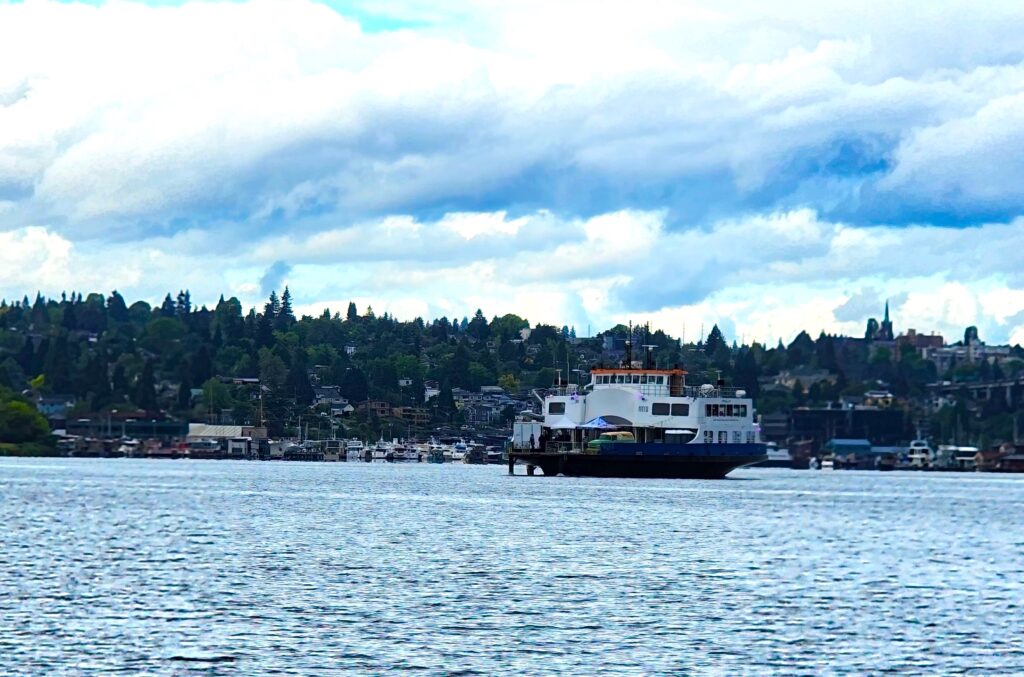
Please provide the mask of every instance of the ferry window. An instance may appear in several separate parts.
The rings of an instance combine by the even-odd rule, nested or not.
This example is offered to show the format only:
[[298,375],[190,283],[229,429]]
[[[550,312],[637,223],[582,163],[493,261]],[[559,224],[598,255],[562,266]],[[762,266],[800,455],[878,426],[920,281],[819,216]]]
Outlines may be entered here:
[[728,443],[728,433],[725,431],[718,431],[718,443]]
[[711,416],[716,417],[720,415],[720,408],[718,404],[712,404],[711,407]]
[[733,405],[723,405],[724,410],[722,413],[726,416],[733,416]]
[[648,376],[646,374],[642,374],[640,378],[640,383],[643,384],[647,384],[648,380]]
[[657,379],[657,383],[663,385],[665,381],[664,382],[665,377],[663,376],[658,376]]
[[740,431],[734,431],[733,434],[733,442],[736,443],[740,443],[742,440],[742,432]]
[[671,408],[671,412],[672,416],[689,416],[689,404],[672,404]]
[[713,431],[704,431],[704,442],[709,444],[714,442],[714,435]]
[[548,414],[563,414],[565,411],[565,402],[550,402],[548,406]]
[[632,383],[635,384],[639,384],[640,382],[640,376],[635,374],[633,375],[632,376]]
[[741,417],[746,417],[747,413],[747,409],[746,405],[735,405],[734,410],[736,416]]
[[652,414],[660,416],[666,416],[670,414],[670,405],[667,403],[654,403],[652,409]]
[[616,377],[616,382],[621,384],[625,382],[625,375],[621,374],[617,374]]
[[705,408],[705,416],[711,417],[711,405],[706,403]]

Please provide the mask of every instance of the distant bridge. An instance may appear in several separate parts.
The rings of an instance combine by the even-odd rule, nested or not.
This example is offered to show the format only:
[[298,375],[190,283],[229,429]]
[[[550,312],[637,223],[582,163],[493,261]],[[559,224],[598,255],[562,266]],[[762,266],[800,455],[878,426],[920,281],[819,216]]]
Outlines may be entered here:
[[1015,378],[990,381],[970,382],[954,382],[946,381],[930,384],[927,387],[930,392],[936,395],[955,395],[966,391],[974,400],[987,401],[1001,395],[1005,398],[1006,404],[1011,407],[1024,396],[1024,374]]

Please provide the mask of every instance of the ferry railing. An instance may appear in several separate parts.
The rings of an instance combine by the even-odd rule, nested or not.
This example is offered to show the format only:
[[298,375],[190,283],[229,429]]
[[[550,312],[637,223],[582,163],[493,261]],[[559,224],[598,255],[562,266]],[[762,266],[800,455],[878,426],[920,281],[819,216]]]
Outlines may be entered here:
[[[615,387],[633,390],[647,397],[676,397],[732,399],[749,397],[742,389],[732,387],[720,387],[707,384],[699,386],[673,386],[662,384],[613,383],[611,384],[598,384],[597,388]],[[581,396],[593,390],[588,386],[579,386],[574,383],[568,386],[554,387],[543,389],[535,389],[534,394],[539,400],[551,396],[571,396],[576,394]]]
[[557,396],[570,396],[574,394],[578,394],[582,395],[584,388],[575,384],[571,384],[567,386],[556,386],[540,389],[535,389],[534,393],[539,393],[540,397]]
[[668,385],[654,384],[609,384],[598,387],[614,387],[625,388],[636,391],[647,397],[676,397],[705,398],[743,398],[748,396],[742,389],[735,388],[698,386],[679,386],[673,387]]

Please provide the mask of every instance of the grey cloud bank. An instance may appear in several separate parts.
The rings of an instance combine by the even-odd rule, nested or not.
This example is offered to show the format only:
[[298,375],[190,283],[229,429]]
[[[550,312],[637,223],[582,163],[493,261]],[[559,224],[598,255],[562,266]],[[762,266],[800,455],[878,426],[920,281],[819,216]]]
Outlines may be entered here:
[[[791,302],[808,305],[799,315],[840,331],[854,326],[853,299],[863,289],[907,295],[908,313],[943,329],[968,316],[999,340],[1019,336],[1020,274],[1012,252],[1020,251],[1024,138],[1021,122],[1023,8],[1017,2],[895,7],[884,3],[702,3],[685,7],[663,3],[466,3],[438,11],[405,2],[389,6],[397,21],[415,17],[421,28],[368,33],[353,19],[314,2],[265,0],[152,8],[116,2],[98,7],[50,2],[0,6],[0,232],[9,255],[46,262],[36,273],[0,272],[0,291],[7,295],[92,285],[98,252],[143,251],[143,255],[116,273],[124,290],[159,297],[194,280],[180,270],[201,265],[193,296],[234,293],[250,304],[288,277],[298,302],[310,305],[354,297],[426,312],[481,306],[490,314],[517,302],[576,323],[649,315],[671,322],[730,319],[741,333],[766,333],[766,320],[735,300],[760,286],[792,285]],[[972,304],[914,301],[927,291],[974,299]],[[776,314],[770,332],[786,335],[802,328]]]

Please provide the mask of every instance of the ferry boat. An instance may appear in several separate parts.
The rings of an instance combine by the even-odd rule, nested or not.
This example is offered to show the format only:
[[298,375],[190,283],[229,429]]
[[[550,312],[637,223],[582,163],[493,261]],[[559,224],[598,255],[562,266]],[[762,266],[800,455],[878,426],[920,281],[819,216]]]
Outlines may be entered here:
[[539,439],[525,432],[526,427],[536,428],[537,422],[526,420],[514,423],[524,431],[513,431],[513,440],[530,440],[527,444],[517,443],[509,454],[509,473],[517,462],[526,464],[528,475],[538,466],[545,475],[672,478],[723,478],[735,468],[768,460],[753,418],[753,403],[744,391],[725,387],[723,382],[695,387],[686,385],[686,370],[651,368],[649,353],[644,367],[628,358],[624,367],[592,369],[589,383],[583,387],[559,384],[544,397]]

